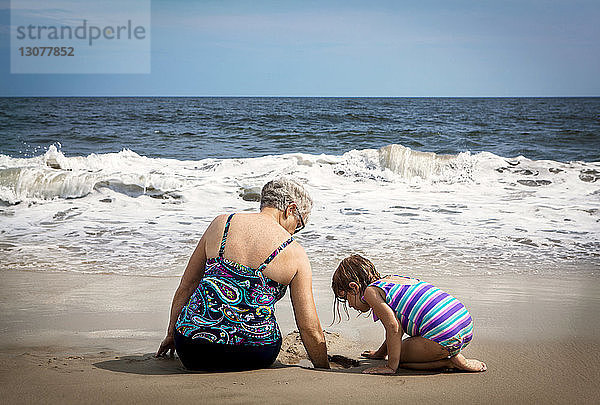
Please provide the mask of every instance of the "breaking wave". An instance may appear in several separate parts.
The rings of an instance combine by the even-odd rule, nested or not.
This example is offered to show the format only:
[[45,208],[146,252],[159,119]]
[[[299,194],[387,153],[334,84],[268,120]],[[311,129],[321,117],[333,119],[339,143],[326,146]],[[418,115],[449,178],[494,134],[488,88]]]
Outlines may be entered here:
[[[186,190],[202,184],[206,179],[207,172],[214,172],[220,165],[223,175],[239,183],[251,170],[263,171],[265,163],[273,168],[272,175],[283,174],[295,175],[301,173],[304,167],[313,167],[312,176],[327,177],[333,173],[337,176],[349,177],[357,181],[366,181],[433,184],[440,183],[450,184],[489,181],[511,181],[527,187],[547,186],[570,172],[576,173],[576,180],[592,183],[600,179],[600,171],[595,164],[577,163],[568,164],[550,161],[532,161],[522,157],[508,159],[484,152],[473,155],[468,152],[452,155],[417,151],[394,143],[378,149],[352,150],[340,156],[297,154],[267,156],[263,158],[235,159],[206,159],[198,161],[182,161],[171,159],[147,158],[127,149],[117,153],[93,154],[86,156],[67,157],[53,144],[44,154],[31,158],[21,159],[0,155],[0,200],[5,204],[13,205],[24,201],[83,198],[104,188],[133,198],[147,196],[158,199],[183,199]],[[248,200],[256,200],[257,184],[242,184],[241,195]]]

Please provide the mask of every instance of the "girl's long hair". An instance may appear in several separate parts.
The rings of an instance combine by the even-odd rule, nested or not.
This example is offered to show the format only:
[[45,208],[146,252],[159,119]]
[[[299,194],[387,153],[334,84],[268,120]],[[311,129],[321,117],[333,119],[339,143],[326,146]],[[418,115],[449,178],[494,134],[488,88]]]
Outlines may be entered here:
[[346,294],[351,291],[348,285],[352,282],[359,284],[360,296],[363,295],[368,285],[381,278],[372,262],[356,253],[342,260],[333,274],[332,283],[332,287],[335,297],[333,310],[334,314],[332,324],[341,321],[340,303],[345,312],[347,318],[349,319],[347,305]]

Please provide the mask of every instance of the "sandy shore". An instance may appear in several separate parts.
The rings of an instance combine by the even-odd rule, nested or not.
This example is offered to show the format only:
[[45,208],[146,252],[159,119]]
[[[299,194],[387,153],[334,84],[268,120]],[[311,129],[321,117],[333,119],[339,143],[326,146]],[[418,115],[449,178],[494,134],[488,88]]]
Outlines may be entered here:
[[[395,403],[413,400],[444,403],[597,403],[600,398],[600,335],[599,331],[600,289],[598,281],[592,276],[557,279],[529,276],[514,276],[427,280],[452,292],[468,306],[476,322],[476,337],[464,355],[483,359],[488,365],[488,371],[482,374],[400,371],[394,376],[360,375],[361,370],[377,362],[362,360],[360,366],[324,371],[304,368],[279,362],[272,369],[232,373],[186,373],[177,359],[154,359],[152,355],[163,336],[171,297],[178,282],[176,278],[126,277],[111,275],[82,275],[66,273],[5,272],[0,275],[3,291],[0,301],[2,316],[0,323],[0,393],[5,403],[137,403],[147,401],[154,403],[192,402],[259,403]],[[330,352],[357,359],[361,349],[375,348],[384,336],[381,326],[351,313],[351,320],[331,326],[331,296],[328,291],[328,280],[315,278],[317,306],[323,324],[330,332]],[[278,304],[277,314],[284,335],[294,329],[288,300]]]

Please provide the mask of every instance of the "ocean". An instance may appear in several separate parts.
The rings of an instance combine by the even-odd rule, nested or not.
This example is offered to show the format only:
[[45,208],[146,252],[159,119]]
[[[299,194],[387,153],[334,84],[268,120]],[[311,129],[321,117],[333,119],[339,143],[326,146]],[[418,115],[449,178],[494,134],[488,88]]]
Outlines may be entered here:
[[179,276],[201,235],[214,216],[222,213],[256,211],[261,185],[278,176],[291,176],[303,181],[316,202],[308,225],[296,238],[307,250],[316,278],[328,279],[337,262],[348,254],[359,253],[371,258],[383,273],[397,272],[426,278],[434,274],[484,277],[511,273],[562,276],[573,274],[597,275],[600,269],[600,98],[176,98],[0,98],[0,271],[21,270],[156,276]]

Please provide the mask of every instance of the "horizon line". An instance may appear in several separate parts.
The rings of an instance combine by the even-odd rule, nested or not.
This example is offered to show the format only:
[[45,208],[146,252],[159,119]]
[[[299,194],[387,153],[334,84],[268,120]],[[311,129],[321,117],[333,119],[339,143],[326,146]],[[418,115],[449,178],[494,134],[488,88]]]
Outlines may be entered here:
[[600,95],[542,95],[496,96],[491,95],[479,96],[467,96],[463,95],[457,96],[379,96],[375,95],[363,96],[339,95],[332,95],[328,96],[320,95],[0,95],[0,98],[97,98],[600,98]]

